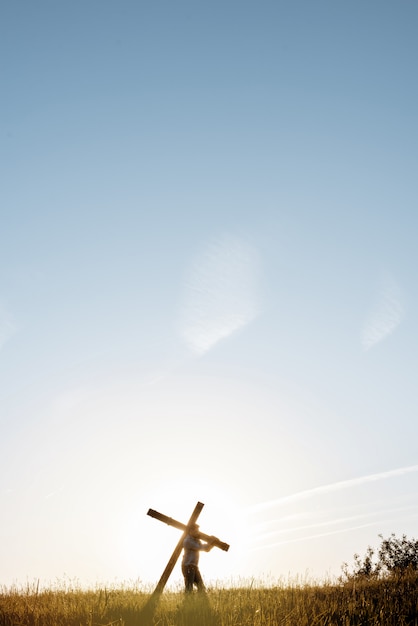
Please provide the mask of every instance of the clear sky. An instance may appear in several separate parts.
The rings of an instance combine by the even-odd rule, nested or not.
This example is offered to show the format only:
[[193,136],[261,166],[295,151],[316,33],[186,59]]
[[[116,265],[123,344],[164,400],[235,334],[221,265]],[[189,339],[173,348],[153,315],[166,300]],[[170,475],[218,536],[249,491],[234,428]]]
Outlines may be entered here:
[[201,529],[231,544],[229,553],[216,550],[202,556],[202,573],[207,581],[339,575],[343,562],[379,543],[378,533],[417,536],[418,508],[417,399],[418,344],[417,249],[418,83],[418,3],[411,1],[173,1],[96,0],[64,2],[19,0],[0,3],[1,110],[0,371],[1,466],[0,584],[71,579],[87,584],[158,580],[180,533],[145,515],[149,507],[186,522],[197,501],[206,503],[200,517]]

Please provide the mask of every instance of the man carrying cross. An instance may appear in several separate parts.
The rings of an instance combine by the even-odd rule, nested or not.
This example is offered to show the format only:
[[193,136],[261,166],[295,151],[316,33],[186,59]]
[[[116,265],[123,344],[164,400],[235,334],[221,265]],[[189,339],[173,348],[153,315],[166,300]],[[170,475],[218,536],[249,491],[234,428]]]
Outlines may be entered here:
[[209,552],[214,546],[215,538],[203,544],[199,537],[199,524],[193,524],[184,539],[183,543],[184,553],[182,563],[182,572],[184,577],[186,594],[193,591],[193,586],[196,585],[199,591],[205,591],[203,582],[198,565],[199,561],[199,555],[200,551],[204,551]]
[[[225,551],[229,549],[229,544],[223,542],[216,537],[207,535],[201,532],[196,522],[204,505],[203,503],[198,502],[187,524],[184,524],[153,509],[148,510],[148,515],[183,531],[183,534],[176,547],[152,595],[152,602],[154,602],[162,592],[175,565],[182,550],[184,548],[183,571],[187,593],[193,590],[193,585],[197,585],[198,589],[204,591],[203,581],[198,568],[199,554],[200,550],[209,551],[215,546]],[[201,543],[202,538],[205,543]]]

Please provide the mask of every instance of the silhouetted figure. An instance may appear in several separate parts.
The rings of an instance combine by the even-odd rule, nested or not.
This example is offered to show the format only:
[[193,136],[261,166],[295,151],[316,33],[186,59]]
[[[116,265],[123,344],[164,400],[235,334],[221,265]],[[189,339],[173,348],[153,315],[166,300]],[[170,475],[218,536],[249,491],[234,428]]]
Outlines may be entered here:
[[199,555],[200,551],[204,551],[209,552],[213,547],[213,542],[203,543],[199,538],[199,525],[195,524],[189,529],[183,543],[184,553],[182,563],[182,572],[184,577],[186,594],[193,591],[193,587],[195,584],[198,590],[204,592],[205,589],[198,565],[199,561]]

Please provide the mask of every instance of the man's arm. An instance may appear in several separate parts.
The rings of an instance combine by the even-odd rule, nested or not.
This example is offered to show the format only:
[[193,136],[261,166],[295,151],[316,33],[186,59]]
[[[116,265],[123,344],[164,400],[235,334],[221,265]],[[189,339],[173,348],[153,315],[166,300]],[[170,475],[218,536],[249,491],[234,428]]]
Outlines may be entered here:
[[[199,551],[197,550],[209,552],[214,546],[214,541],[209,541],[206,543],[202,543],[200,540],[189,535],[185,539],[183,544],[185,549]],[[215,540],[217,538],[212,538]]]
[[216,541],[216,537],[212,537],[211,536],[206,544],[202,544],[202,549],[207,552],[209,552],[214,546]]

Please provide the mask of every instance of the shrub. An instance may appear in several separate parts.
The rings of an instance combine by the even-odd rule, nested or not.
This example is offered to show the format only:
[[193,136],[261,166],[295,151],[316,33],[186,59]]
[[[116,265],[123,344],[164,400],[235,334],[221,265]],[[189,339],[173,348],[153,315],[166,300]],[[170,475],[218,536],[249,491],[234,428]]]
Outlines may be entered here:
[[354,579],[369,579],[381,577],[405,575],[408,572],[418,572],[418,540],[413,539],[408,539],[406,534],[399,538],[393,532],[386,540],[380,533],[381,544],[377,552],[375,549],[369,546],[363,559],[357,554],[354,555],[354,564],[351,572],[348,566],[345,562],[342,567],[344,576],[347,580]]
[[399,539],[393,533],[389,538],[385,540],[380,534],[379,536],[382,540],[381,546],[378,553],[380,563],[388,572],[393,573],[401,574],[409,570],[418,571],[418,541],[414,539],[408,539],[405,534]]

